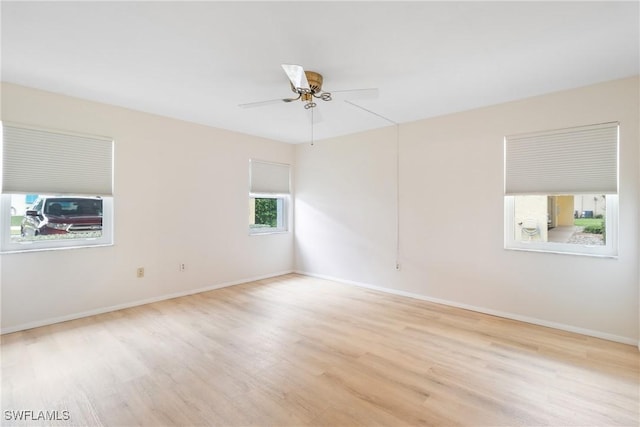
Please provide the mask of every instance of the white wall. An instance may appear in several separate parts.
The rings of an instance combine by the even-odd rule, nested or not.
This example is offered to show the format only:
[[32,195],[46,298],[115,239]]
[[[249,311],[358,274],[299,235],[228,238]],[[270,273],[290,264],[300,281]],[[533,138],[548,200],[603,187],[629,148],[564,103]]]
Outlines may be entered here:
[[[334,278],[508,316],[630,343],[638,341],[638,292],[639,102],[638,78],[630,78],[471,111],[401,125],[399,145],[400,249],[401,271],[395,271],[395,225],[396,141],[393,127],[296,147],[296,270],[305,273]],[[510,134],[598,123],[618,120],[621,125],[620,156],[620,230],[618,259],[512,251],[503,249],[503,136]]]
[[[115,139],[115,244],[111,247],[10,254],[0,256],[2,296],[2,330],[6,332],[105,309],[223,284],[235,283],[291,271],[293,267],[293,233],[248,236],[248,160],[252,157],[275,162],[292,163],[295,149],[291,145],[58,95],[9,84],[2,84],[2,120],[91,134],[110,136]],[[136,279],[136,269],[140,266],[145,268],[145,279]],[[181,262],[186,263],[186,272],[180,273],[177,266]]]

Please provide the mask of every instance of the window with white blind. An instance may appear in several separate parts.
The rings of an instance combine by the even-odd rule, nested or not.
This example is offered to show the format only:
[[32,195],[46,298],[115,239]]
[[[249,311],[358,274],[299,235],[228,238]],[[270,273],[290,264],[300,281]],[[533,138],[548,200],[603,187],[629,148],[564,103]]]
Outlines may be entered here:
[[617,256],[618,164],[618,152],[619,126],[617,122],[507,136],[504,140],[505,176],[505,248],[512,249],[606,256]]
[[286,164],[274,163],[251,159],[249,166],[249,234],[262,234],[284,232],[288,231],[287,215],[290,193],[290,166]]
[[2,162],[0,206],[0,244],[3,252],[51,249],[112,244],[113,238],[113,139],[63,131],[42,129],[29,126],[3,122],[2,127]]

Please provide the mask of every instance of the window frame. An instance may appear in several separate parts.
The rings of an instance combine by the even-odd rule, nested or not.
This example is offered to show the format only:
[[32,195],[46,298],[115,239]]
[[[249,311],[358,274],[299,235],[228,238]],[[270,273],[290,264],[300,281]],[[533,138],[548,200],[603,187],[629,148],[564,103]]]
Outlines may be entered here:
[[[616,121],[609,122],[509,135],[503,138],[504,174],[504,249],[616,258],[618,256],[619,170],[620,123]],[[567,243],[532,241],[520,241],[515,239],[515,197],[531,195],[552,196],[580,194],[603,194],[607,197],[605,220],[606,240],[604,245],[584,245]]]
[[[114,217],[113,198],[115,142],[111,137],[99,136],[58,129],[45,128],[28,124],[0,121],[0,131],[2,135],[0,154],[3,166],[0,180],[0,253],[24,252],[86,247],[108,246],[113,244],[113,231]],[[19,242],[11,241],[11,197],[16,194],[31,194],[72,197],[88,197],[99,196],[103,199],[102,232],[100,237],[81,237]],[[24,153],[34,153],[34,156],[28,156]]]
[[248,198],[249,208],[251,200],[260,199],[274,199],[278,201],[277,206],[278,214],[276,227],[266,227],[252,228],[250,220],[248,226],[249,235],[260,235],[288,233],[290,229],[289,222],[289,218],[292,214],[290,209],[291,203],[291,164],[261,160],[254,158],[249,158],[248,170],[249,174],[248,191],[249,196]]
[[[76,239],[57,239],[37,241],[17,242],[11,242],[11,193],[0,194],[0,253],[4,254],[67,249],[112,246],[113,244],[113,197],[106,197],[102,196],[103,204],[102,229],[102,233],[101,237],[80,237]],[[72,197],[76,195],[65,194],[64,196]],[[79,197],[84,195],[77,195]]]

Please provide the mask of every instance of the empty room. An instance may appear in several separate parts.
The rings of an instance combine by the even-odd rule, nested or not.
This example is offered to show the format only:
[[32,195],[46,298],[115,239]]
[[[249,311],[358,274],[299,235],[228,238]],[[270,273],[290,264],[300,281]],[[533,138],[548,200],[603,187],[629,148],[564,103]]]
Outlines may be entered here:
[[1,1],[1,69],[0,230],[1,426],[639,426],[640,411],[640,1],[509,2],[341,1]]

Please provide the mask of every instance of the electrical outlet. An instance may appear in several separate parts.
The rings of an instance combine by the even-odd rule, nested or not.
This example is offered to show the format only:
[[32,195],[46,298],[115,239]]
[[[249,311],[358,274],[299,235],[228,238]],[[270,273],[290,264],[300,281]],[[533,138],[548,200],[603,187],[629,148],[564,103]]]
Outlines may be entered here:
[[144,276],[144,269],[143,267],[139,267],[136,272],[137,278],[143,278]]
[[186,271],[186,267],[185,263],[180,263],[179,266],[179,270],[180,272],[184,272]]

